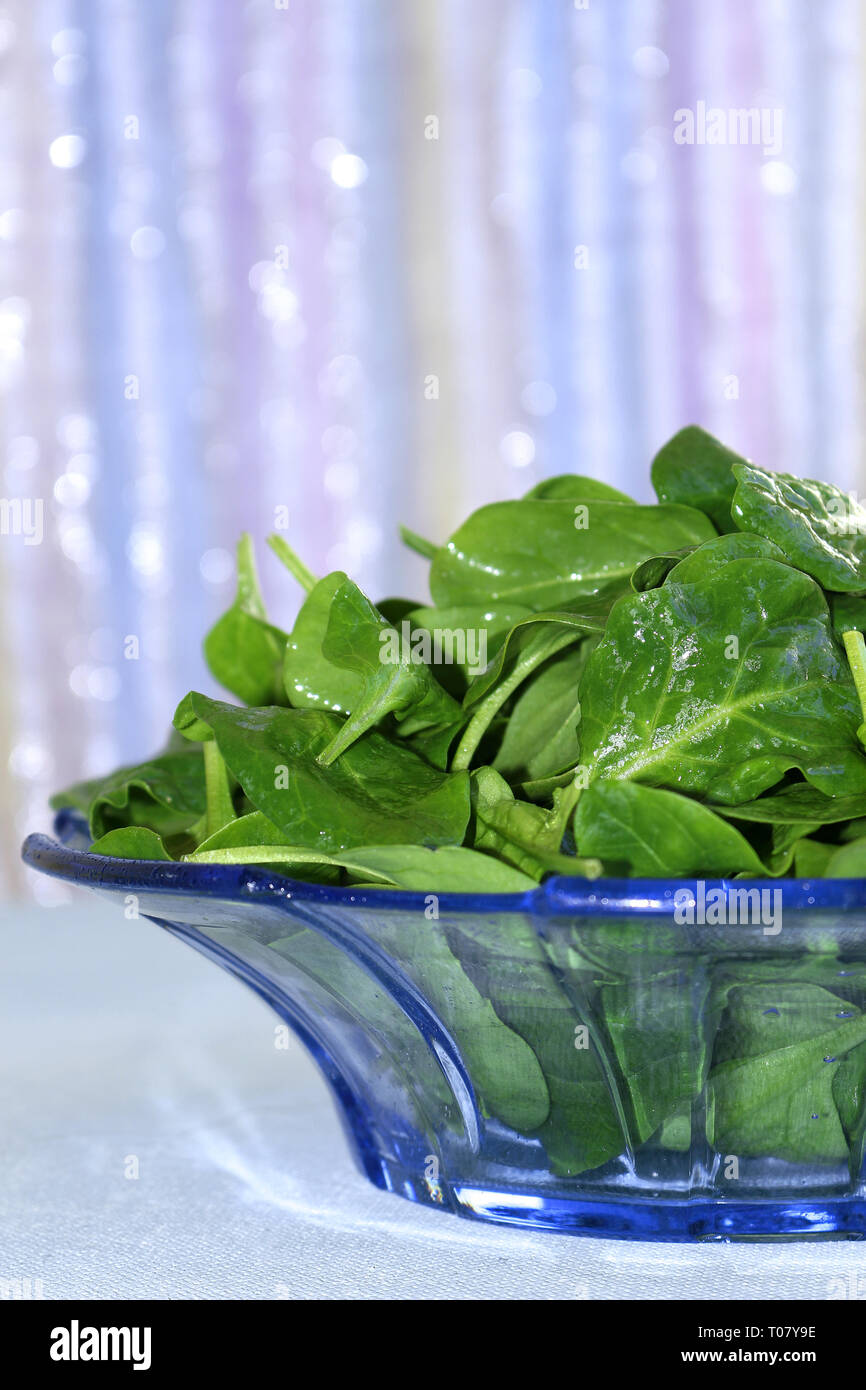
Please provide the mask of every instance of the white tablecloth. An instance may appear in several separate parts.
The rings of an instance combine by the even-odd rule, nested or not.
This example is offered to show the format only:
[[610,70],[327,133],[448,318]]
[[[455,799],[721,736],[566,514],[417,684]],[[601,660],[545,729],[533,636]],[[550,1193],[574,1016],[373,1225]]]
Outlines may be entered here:
[[275,1016],[245,987],[146,920],[127,922],[118,909],[81,890],[71,908],[7,907],[1,913],[0,1056],[2,1060],[2,1166],[0,1170],[0,1287],[41,1290],[45,1298],[610,1299],[826,1299],[840,1279],[866,1292],[866,1242],[743,1246],[668,1246],[588,1239],[487,1227],[409,1204],[370,1186],[352,1167],[324,1082],[298,1044],[285,1051],[274,1047]]

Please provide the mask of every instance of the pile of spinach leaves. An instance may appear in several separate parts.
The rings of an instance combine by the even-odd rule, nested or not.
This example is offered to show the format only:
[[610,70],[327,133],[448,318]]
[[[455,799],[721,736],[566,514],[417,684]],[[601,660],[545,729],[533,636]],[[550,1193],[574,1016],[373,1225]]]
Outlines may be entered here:
[[[573,474],[547,479],[522,498],[481,507],[441,545],[404,530],[405,542],[430,561],[431,603],[396,598],[374,603],[341,571],[316,578],[279,535],[268,542],[304,594],[289,632],[266,614],[249,536],[239,543],[237,597],[204,640],[208,668],[234,702],[191,691],[179,702],[169,745],[154,758],[71,788],[53,800],[88,815],[95,853],[138,859],[269,866],[293,877],[347,887],[522,894],[550,875],[689,878],[866,876],[866,510],[834,486],[765,470],[741,458],[697,427],[687,427],[662,448],[651,465],[658,505],[642,505],[598,480]],[[557,1172],[578,1173],[647,1143],[674,1151],[688,1148],[699,1096],[708,1138],[724,1154],[861,1163],[866,1129],[866,970],[820,953],[784,966],[750,958],[704,970],[701,1000],[678,959],[633,968],[621,943],[610,954],[587,948],[578,924],[564,961],[514,913],[506,913],[499,937],[480,939],[468,916],[426,925],[431,941],[407,954],[432,1000],[439,1000],[468,1055],[488,1114],[541,1139]],[[696,1043],[691,1022],[696,1007],[708,1028]],[[587,1028],[587,1047],[574,1046],[579,1027]]]

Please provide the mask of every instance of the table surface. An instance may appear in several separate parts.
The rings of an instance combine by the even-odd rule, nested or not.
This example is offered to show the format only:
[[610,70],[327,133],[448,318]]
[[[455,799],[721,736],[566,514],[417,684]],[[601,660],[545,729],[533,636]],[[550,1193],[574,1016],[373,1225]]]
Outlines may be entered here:
[[670,1246],[579,1238],[487,1227],[417,1206],[376,1190],[355,1172],[324,1083],[301,1046],[275,1047],[275,1017],[253,993],[150,921],[127,921],[117,907],[81,890],[70,906],[1,908],[0,1042],[3,1132],[0,1172],[0,1289],[28,1288],[45,1298],[300,1299],[828,1299],[841,1288],[866,1290],[866,1243]]

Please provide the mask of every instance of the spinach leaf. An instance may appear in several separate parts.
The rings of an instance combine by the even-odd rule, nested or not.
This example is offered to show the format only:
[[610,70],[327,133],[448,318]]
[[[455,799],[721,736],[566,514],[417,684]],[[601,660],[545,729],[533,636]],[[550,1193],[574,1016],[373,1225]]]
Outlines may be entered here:
[[129,825],[144,825],[164,836],[183,832],[200,819],[206,809],[204,765],[201,750],[187,746],[182,751],[168,752],[142,763],[119,769],[108,776],[82,783],[53,798],[52,804],[57,810],[66,805],[82,811],[88,816],[91,834],[96,841],[110,830]]
[[709,1061],[706,1041],[694,1025],[695,1017],[700,1017],[707,986],[704,982],[697,993],[695,982],[680,970],[629,981],[605,984],[600,988],[604,1022],[627,1086],[633,1114],[636,1144],[644,1141],[668,1120],[682,1113],[682,1106],[700,1093],[705,1082]]
[[714,808],[722,816],[736,820],[773,824],[812,823],[816,826],[841,822],[857,817],[866,817],[866,794],[830,796],[805,783],[795,783],[747,802],[728,806],[720,805]]
[[731,991],[709,1080],[711,1113],[710,1140],[721,1153],[753,1157],[767,1155],[796,1162],[831,1161],[849,1157],[848,1142],[834,1097],[834,1082],[843,1056],[866,1040],[866,1017],[853,1007],[840,1011],[838,998],[814,985],[745,986]]
[[680,794],[627,781],[596,781],[582,794],[575,813],[575,839],[581,854],[592,855],[610,864],[624,865],[628,874],[651,877],[728,876],[740,871],[763,875],[768,870],[744,836],[707,807]]
[[613,607],[604,636],[590,657],[581,684],[581,756],[594,778],[635,780],[708,795],[721,804],[735,804],[757,796],[795,768],[826,795],[866,793],[866,762],[856,741],[860,715],[855,686],[831,628],[827,604],[818,586],[807,575],[773,560],[734,560],[711,578],[690,585],[667,582],[658,589],[621,598]]
[[468,767],[484,735],[497,713],[521,684],[550,658],[590,633],[602,631],[608,608],[607,600],[586,600],[579,613],[567,610],[539,613],[518,621],[510,631],[496,657],[487,670],[471,683],[463,700],[463,709],[469,720],[451,764],[455,768]]
[[323,655],[322,646],[327,631],[333,598],[348,578],[343,571],[336,571],[314,582],[299,611],[293,628],[287,639],[284,655],[283,680],[289,704],[296,708],[324,709],[345,715],[362,696],[363,680],[360,674],[350,668],[336,665]]
[[[475,848],[495,854],[536,879],[549,872],[567,875],[578,874],[594,879],[603,868],[597,859],[577,858],[562,853],[560,849],[571,800],[566,800],[564,806],[555,798],[553,810],[516,799],[508,784],[493,768],[485,767],[472,774],[471,791],[473,814],[472,842]],[[568,796],[564,791],[557,796]]]
[[208,633],[204,642],[204,651],[209,668],[217,681],[247,705],[283,703],[280,673],[287,635],[268,622],[258,580],[251,537],[244,533],[237,546],[237,592],[233,604]]
[[[848,823],[852,817],[866,816],[866,798],[863,794],[829,797],[805,783],[795,783],[744,804],[713,807],[720,816],[745,823],[768,825],[772,827],[772,844],[774,855],[781,855],[797,846],[800,860],[814,865],[821,861],[819,852],[808,837],[824,826]],[[798,876],[812,877],[816,872],[815,867],[805,870],[795,869]]]
[[695,582],[708,578],[736,559],[753,558],[773,559],[786,564],[786,557],[779,547],[763,537],[743,532],[733,532],[710,540],[695,548],[687,555],[683,556],[670,572],[670,580],[681,583]]
[[[544,1147],[553,1170],[566,1177],[597,1167],[619,1154],[627,1144],[624,1115],[591,1002],[577,1000],[560,987],[531,923],[514,916],[496,932],[470,915],[445,925],[449,944],[482,995],[491,1001],[498,1017],[528,1043],[540,1063],[549,1098],[549,1113],[543,1121],[520,1132],[534,1132]],[[576,1035],[580,1028],[587,1028],[587,1047],[578,1047]]]
[[273,864],[305,875],[308,867],[344,870],[350,880],[370,881],[414,891],[455,892],[522,893],[535,887],[535,879],[502,862],[464,847],[445,847],[430,849],[416,845],[368,845],[336,855],[329,855],[319,850],[287,845],[283,840],[265,843],[237,843],[230,846],[215,845],[216,837],[185,859],[192,862],[235,864]]
[[389,714],[403,721],[410,715],[412,731],[454,722],[460,715],[459,707],[437,682],[423,656],[419,657],[413,647],[406,651],[401,633],[385,622],[353,582],[347,579],[333,595],[321,649],[324,660],[361,676],[360,696],[348,711],[348,717],[319,759],[326,765],[331,763],[365,732]]
[[708,515],[721,533],[735,530],[731,517],[731,504],[735,488],[733,465],[742,462],[741,457],[723,445],[715,438],[698,426],[687,426],[681,430],[658,451],[651,465],[652,482],[660,502],[684,504],[696,508]]
[[182,852],[180,857],[191,862],[236,863],[253,863],[277,866],[281,871],[313,882],[337,884],[345,877],[342,865],[322,851],[287,844],[285,833],[261,812],[254,811],[238,817]]
[[866,589],[866,509],[834,485],[772,472],[752,464],[742,463],[734,467],[737,485],[732,506],[733,519],[740,530],[754,532],[776,543],[792,563],[815,578],[825,589],[846,592]]
[[596,639],[590,637],[549,658],[517,692],[493,766],[510,781],[543,778],[575,766],[579,759],[579,726],[580,718],[579,681]]
[[284,679],[292,706],[326,708],[348,715],[320,756],[325,765],[339,757],[359,736],[391,714],[401,721],[412,715],[406,732],[460,721],[460,707],[437,682],[429,666],[413,645],[407,646],[401,631],[388,624],[355,584],[339,571],[317,582],[306,599],[285,648]]
[[848,630],[866,631],[866,595],[850,593],[837,593],[827,595],[834,629],[840,637]]
[[826,878],[866,878],[866,836],[846,843],[835,850],[826,862],[823,873]]
[[431,923],[386,915],[377,934],[380,942],[414,980],[456,1040],[486,1111],[521,1133],[531,1132],[544,1123],[550,1108],[547,1080],[532,1047],[496,1013],[489,1001],[471,978],[469,957],[456,954],[448,933],[431,929]]
[[524,494],[524,498],[541,500],[584,499],[595,499],[634,504],[633,499],[610,485],[594,478],[572,474],[563,474],[544,479],[535,485]]
[[95,841],[90,847],[90,852],[111,857],[153,860],[172,862],[172,857],[167,851],[161,838],[151,830],[138,826],[130,826],[113,829]]
[[437,553],[431,566],[430,585],[435,604],[443,606],[480,602],[523,604],[536,611],[560,608],[582,598],[618,591],[626,585],[637,563],[668,548],[699,543],[716,534],[711,522],[701,512],[682,506],[643,506],[591,497],[581,501],[525,499],[491,504],[473,513]]
[[[780,986],[800,985],[819,986],[821,990],[836,997],[839,1018],[851,1017],[850,1007],[863,1011],[866,1007],[866,965],[854,962],[844,962],[836,955],[809,951],[798,957],[778,956],[764,959],[727,957],[714,971],[718,999],[726,1006],[731,989],[747,985]],[[718,1045],[716,1061],[720,1060],[724,1049]]]
[[442,774],[402,746],[373,731],[363,736],[335,764],[323,766],[319,756],[341,727],[337,716],[326,712],[269,707],[250,710],[224,704],[193,691],[182,703],[176,716],[180,732],[200,736],[200,724],[209,728],[230,771],[252,804],[284,832],[285,843],[335,853],[358,845],[414,842],[421,845],[461,844],[469,815],[469,787],[466,773]]
[[825,877],[828,862],[834,851],[835,846],[807,837],[796,839],[793,844],[794,862],[794,876],[806,879]]

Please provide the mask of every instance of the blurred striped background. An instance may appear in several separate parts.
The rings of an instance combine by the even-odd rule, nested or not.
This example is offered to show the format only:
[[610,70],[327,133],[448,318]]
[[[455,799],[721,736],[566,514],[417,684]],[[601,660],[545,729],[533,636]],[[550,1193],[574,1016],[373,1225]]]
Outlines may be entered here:
[[[287,507],[289,539],[315,571],[347,567],[375,598],[399,590],[423,597],[423,568],[394,538],[400,519],[438,540],[483,501],[519,494],[546,473],[584,470],[647,498],[649,458],[682,423],[699,422],[762,463],[863,485],[864,5],[846,0],[280,0],[7,0],[0,10],[0,370],[4,400],[2,496],[10,534],[0,534],[0,888],[21,890],[16,848],[24,831],[45,824],[48,791],[158,747],[178,698],[190,687],[212,689],[200,659],[200,635],[232,596],[234,543],[241,528],[263,537]],[[697,107],[773,112],[777,141],[678,144],[673,133]],[[299,599],[271,556],[260,553],[264,586],[277,619],[288,624]],[[42,544],[15,532],[13,500],[44,503]],[[128,636],[140,640],[139,660],[124,658]]]

